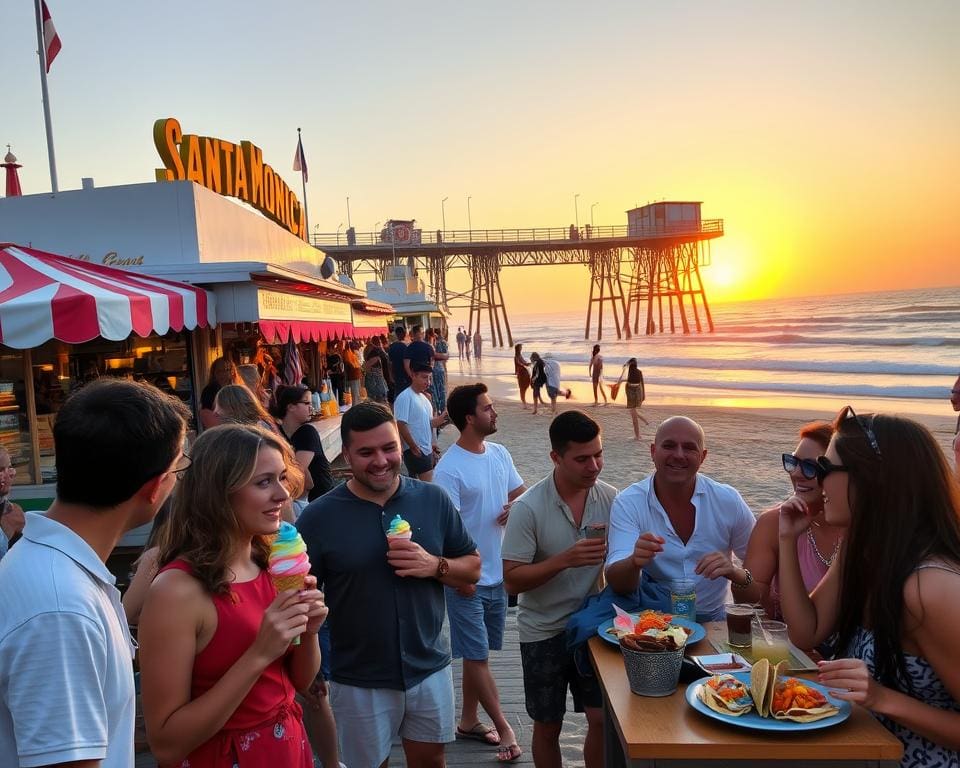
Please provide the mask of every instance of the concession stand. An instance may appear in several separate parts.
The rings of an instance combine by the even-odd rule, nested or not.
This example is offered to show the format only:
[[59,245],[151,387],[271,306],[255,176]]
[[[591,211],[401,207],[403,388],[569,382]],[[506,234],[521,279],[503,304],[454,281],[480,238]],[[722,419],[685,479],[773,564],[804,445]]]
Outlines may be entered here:
[[25,508],[46,508],[56,476],[52,426],[57,410],[71,391],[100,376],[114,376],[147,381],[190,403],[197,350],[193,342],[195,332],[216,326],[215,297],[197,286],[138,274],[7,243],[0,245],[0,443],[9,453],[15,470],[14,491]]

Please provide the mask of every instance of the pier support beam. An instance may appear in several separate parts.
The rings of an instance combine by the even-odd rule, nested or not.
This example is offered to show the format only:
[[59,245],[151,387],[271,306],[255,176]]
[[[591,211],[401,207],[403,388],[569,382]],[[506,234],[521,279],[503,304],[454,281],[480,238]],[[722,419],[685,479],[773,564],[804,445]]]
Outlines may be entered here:
[[604,304],[609,303],[612,309],[614,328],[618,339],[631,337],[626,296],[623,290],[621,278],[621,249],[606,249],[597,251],[591,251],[589,265],[591,276],[590,294],[588,301],[587,316],[584,339],[590,339],[590,330],[593,305],[597,304],[597,324],[596,341],[602,341]]

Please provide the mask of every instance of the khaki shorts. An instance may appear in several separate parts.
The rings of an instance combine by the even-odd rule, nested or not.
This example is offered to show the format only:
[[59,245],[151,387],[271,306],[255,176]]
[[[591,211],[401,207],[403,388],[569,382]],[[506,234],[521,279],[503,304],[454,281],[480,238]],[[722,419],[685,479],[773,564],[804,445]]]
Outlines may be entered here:
[[370,689],[329,682],[330,703],[335,716],[343,763],[351,768],[378,768],[389,756],[392,745],[397,736],[407,740],[429,743],[447,743],[455,740],[455,709],[452,668],[449,664],[406,691],[387,689]]

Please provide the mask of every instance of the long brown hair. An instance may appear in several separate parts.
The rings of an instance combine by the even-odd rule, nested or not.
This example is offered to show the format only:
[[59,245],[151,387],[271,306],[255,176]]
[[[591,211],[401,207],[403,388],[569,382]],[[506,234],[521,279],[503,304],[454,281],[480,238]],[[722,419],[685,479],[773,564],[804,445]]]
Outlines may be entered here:
[[845,408],[834,423],[834,446],[849,475],[848,496],[850,523],[842,571],[838,626],[840,649],[846,648],[859,627],[870,627],[875,640],[876,678],[887,687],[912,692],[912,682],[907,674],[902,642],[904,627],[904,584],[922,562],[936,557],[960,566],[960,492],[939,444],[925,427],[909,419],[885,415],[849,417]]
[[[239,524],[230,502],[230,496],[248,483],[253,476],[259,451],[264,448],[272,448],[280,452],[286,466],[288,488],[294,498],[302,491],[303,477],[289,445],[275,434],[258,426],[242,425],[223,425],[206,430],[195,442],[190,453],[192,461],[178,485],[170,517],[158,543],[160,568],[177,558],[189,562],[193,574],[210,594],[228,594],[230,590],[228,563],[240,534]],[[267,568],[270,545],[268,537],[257,535],[252,540],[252,556],[255,563],[263,569]]]
[[225,423],[231,423],[257,425],[261,421],[266,425],[273,425],[274,421],[270,414],[256,398],[246,385],[238,384],[231,384],[220,389],[215,398],[215,406],[220,408],[225,414]]

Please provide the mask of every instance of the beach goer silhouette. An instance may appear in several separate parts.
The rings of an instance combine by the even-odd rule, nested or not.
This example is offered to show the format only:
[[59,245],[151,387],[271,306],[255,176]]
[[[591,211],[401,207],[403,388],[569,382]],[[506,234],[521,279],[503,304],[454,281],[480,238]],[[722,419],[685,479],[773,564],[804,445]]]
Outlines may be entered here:
[[531,385],[531,375],[528,368],[531,364],[530,361],[525,360],[522,354],[522,344],[516,344],[514,357],[515,373],[517,380],[523,410],[527,410],[526,394]]
[[604,405],[608,404],[607,396],[602,379],[603,365],[603,357],[600,353],[601,348],[599,344],[594,345],[588,368],[588,372],[592,382],[594,401],[594,406],[598,406],[598,387],[600,393],[603,397]]
[[552,353],[547,352],[543,357],[543,366],[546,379],[546,385],[547,393],[551,403],[551,413],[556,413],[556,402],[559,395],[563,394],[565,399],[569,399],[572,395],[570,388],[561,388],[561,375],[559,363],[554,358]]
[[541,392],[547,381],[545,369],[543,360],[536,351],[531,354],[531,383],[533,394],[533,415],[537,415],[539,407],[544,405]]
[[630,358],[623,367],[620,377],[611,390],[615,393],[626,375],[626,395],[627,407],[630,414],[634,433],[634,440],[640,441],[640,431],[639,422],[642,421],[644,425],[649,425],[648,420],[638,412],[646,396],[645,391],[645,385],[642,373],[639,368],[636,358]]

